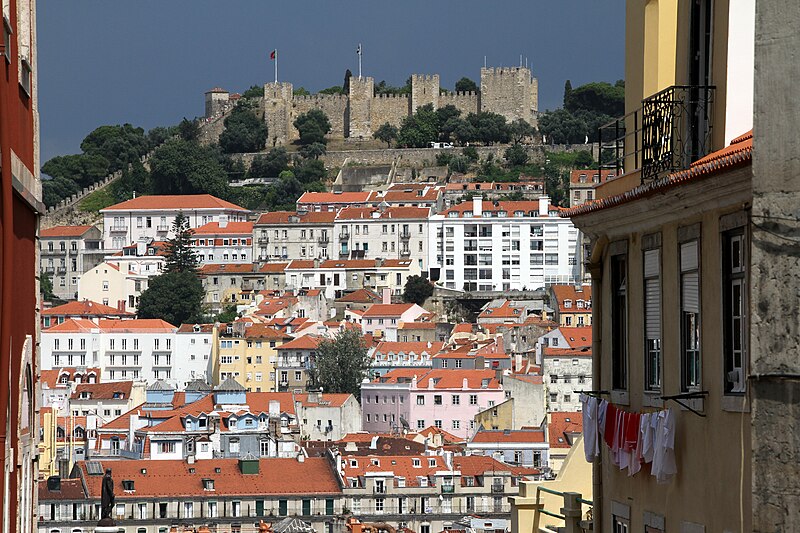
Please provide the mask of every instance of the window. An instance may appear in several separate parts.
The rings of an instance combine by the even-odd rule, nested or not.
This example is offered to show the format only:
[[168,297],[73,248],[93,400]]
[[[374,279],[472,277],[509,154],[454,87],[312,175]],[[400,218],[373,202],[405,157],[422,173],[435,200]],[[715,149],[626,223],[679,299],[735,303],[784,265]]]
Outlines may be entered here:
[[434,395],[434,405],[442,405],[442,396],[440,395]]
[[417,405],[425,405],[425,399],[423,395],[417,395],[416,400]]
[[699,240],[695,239],[680,244],[680,255],[681,321],[681,385],[683,391],[695,390],[699,389],[701,382],[700,325],[699,249]]
[[442,427],[442,421],[440,420],[436,420],[434,421],[434,425],[437,429],[441,429]]
[[742,226],[722,234],[723,329],[723,339],[725,382],[725,393],[743,393],[745,389],[746,350],[748,330],[746,316],[747,303],[746,298],[747,291],[746,286],[747,263],[745,234]]
[[627,256],[623,254],[611,255],[611,285],[612,299],[611,303],[612,341],[612,385],[614,389],[627,389]]
[[645,390],[658,391],[661,387],[661,294],[660,271],[660,249],[645,250],[643,255],[644,273],[645,365]]
[[460,405],[460,396],[458,395],[452,395],[452,404],[455,405]]
[[558,376],[554,374],[552,375],[550,375],[550,383],[553,384],[557,383],[558,381]]
[[417,428],[420,429],[424,429],[425,427],[425,420],[417,420]]
[[472,394],[470,395],[469,396],[469,405],[477,405],[478,403],[478,397],[476,394]]
[[452,420],[452,428],[456,430],[460,429],[460,420]]

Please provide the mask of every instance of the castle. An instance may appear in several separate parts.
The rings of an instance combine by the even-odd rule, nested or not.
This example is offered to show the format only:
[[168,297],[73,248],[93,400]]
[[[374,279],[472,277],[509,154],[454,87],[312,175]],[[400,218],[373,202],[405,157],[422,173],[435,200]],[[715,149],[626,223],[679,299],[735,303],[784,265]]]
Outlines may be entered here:
[[[509,122],[520,118],[535,126],[538,107],[538,82],[528,67],[481,68],[479,92],[440,93],[440,75],[412,75],[410,95],[375,95],[373,77],[350,77],[348,95],[315,94],[306,96],[293,95],[293,85],[288,82],[268,83],[264,85],[264,94],[259,106],[262,111],[269,130],[268,145],[282,145],[296,140],[299,134],[292,124],[296,117],[312,109],[320,109],[328,116],[332,129],[329,136],[356,140],[372,138],[373,132],[386,122],[399,127],[403,118],[412,114],[420,106],[431,104],[436,108],[452,104],[464,114],[486,111],[503,115]],[[239,95],[232,95],[223,89],[216,88],[205,93],[205,113],[208,120],[225,112],[234,105]]]

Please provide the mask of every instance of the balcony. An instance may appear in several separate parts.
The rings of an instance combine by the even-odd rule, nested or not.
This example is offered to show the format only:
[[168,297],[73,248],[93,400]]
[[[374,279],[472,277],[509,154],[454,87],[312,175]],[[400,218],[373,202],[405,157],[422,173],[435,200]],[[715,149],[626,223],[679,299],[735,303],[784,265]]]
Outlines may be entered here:
[[599,128],[598,134],[601,151],[601,169],[615,169],[617,175],[641,171],[641,183],[662,177],[669,173],[685,169],[711,151],[711,136],[712,132],[715,86],[671,86],[643,100],[641,107]]
[[127,233],[128,229],[128,225],[123,225],[118,224],[110,226],[109,231],[112,233]]
[[327,235],[323,235],[323,236],[318,237],[317,241],[319,245],[324,246],[328,245],[330,241],[329,237]]
[[260,244],[268,244],[269,242],[269,237],[265,236],[261,236],[257,238],[257,243]]
[[57,273],[60,274],[66,274],[67,270],[66,267],[62,266],[57,268]]
[[442,484],[441,487],[441,492],[444,494],[453,494],[454,492],[454,485],[450,484]]
[[403,249],[400,251],[400,255],[403,256],[407,257],[411,255],[411,251],[408,249]]
[[339,238],[341,240],[348,240],[349,238],[349,232],[347,231],[342,231],[341,233],[340,231]]
[[405,229],[400,231],[400,238],[404,240],[406,240],[410,239],[411,235],[410,231]]
[[492,484],[491,487],[491,492],[494,493],[504,493],[506,487],[502,484]]
[[169,225],[160,225],[156,226],[156,231],[160,233],[164,233],[169,231],[170,228]]

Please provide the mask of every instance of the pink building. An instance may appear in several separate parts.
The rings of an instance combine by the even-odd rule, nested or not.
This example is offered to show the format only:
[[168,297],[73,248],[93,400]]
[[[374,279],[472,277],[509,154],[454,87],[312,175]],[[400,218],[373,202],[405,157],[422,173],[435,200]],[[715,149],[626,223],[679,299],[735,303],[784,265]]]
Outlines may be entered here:
[[395,369],[373,381],[362,385],[361,400],[363,430],[371,432],[385,432],[394,428],[402,429],[404,420],[412,431],[432,426],[445,430],[459,437],[468,438],[475,432],[474,416],[481,411],[503,402],[507,398],[495,371],[487,369],[469,370],[437,369],[426,372],[422,369]]

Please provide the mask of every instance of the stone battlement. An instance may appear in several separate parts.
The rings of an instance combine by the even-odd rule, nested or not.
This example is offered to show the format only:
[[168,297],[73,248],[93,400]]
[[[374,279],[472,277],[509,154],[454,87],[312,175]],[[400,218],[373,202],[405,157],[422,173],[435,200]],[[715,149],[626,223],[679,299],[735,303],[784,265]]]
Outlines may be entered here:
[[407,100],[410,96],[407,94],[378,94],[374,97],[380,99],[403,99]]
[[531,71],[525,67],[486,67],[481,69],[481,74],[492,75],[516,75],[527,72],[529,76]]
[[316,93],[318,94],[304,95],[293,95],[293,99],[303,102],[306,101],[319,101],[323,100],[334,101],[343,101],[348,99],[348,95],[338,94],[324,94]]

